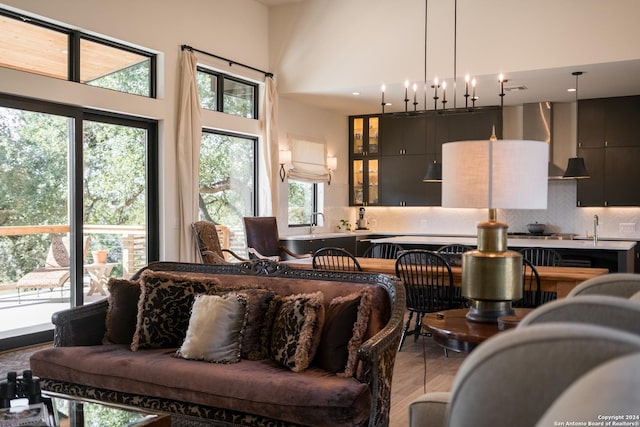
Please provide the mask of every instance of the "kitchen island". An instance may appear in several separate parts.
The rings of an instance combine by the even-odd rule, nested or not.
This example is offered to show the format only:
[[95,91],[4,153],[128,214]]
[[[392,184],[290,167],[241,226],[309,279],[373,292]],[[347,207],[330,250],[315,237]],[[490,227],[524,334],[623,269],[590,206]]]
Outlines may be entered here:
[[[436,250],[442,246],[455,243],[475,247],[477,243],[477,236],[414,234],[406,235],[393,233],[366,231],[352,232],[324,233],[280,236],[280,244],[297,253],[312,253],[322,247],[332,246],[344,248],[357,256],[361,256],[370,244],[380,242],[393,242],[399,244],[405,249],[419,248],[432,250]],[[561,239],[547,238],[533,238],[508,237],[508,248],[517,251],[524,248],[537,247],[552,248],[559,252],[563,259],[563,266],[605,268],[610,272],[635,272],[634,264],[636,257],[636,242],[632,241],[600,239],[595,245],[592,240],[576,238]]]
[[[526,248],[534,247],[551,248],[557,250],[563,257],[567,265],[581,265],[602,268],[606,268],[611,272],[634,272],[635,252],[636,241],[600,240],[596,243],[591,240],[581,240],[577,239],[569,240],[508,238],[508,248],[515,251]],[[421,248],[435,250],[442,246],[450,244],[460,244],[475,247],[477,243],[477,237],[471,237],[408,235],[372,239],[371,243],[386,242],[391,242],[401,245],[404,249]]]

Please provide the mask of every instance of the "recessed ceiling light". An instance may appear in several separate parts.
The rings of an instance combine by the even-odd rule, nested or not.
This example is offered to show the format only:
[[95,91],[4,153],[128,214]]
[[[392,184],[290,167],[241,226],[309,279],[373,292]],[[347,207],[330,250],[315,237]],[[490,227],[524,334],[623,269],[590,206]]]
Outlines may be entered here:
[[576,90],[576,88],[570,88],[566,90],[569,92],[575,92]]
[[360,92],[352,92],[352,95],[357,96],[361,95],[360,94]]

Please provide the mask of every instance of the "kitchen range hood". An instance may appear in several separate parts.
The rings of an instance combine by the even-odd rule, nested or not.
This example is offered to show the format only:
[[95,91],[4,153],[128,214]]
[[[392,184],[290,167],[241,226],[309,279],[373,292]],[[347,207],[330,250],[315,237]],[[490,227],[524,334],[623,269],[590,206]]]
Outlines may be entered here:
[[523,104],[523,139],[528,140],[543,141],[549,143],[549,159],[548,178],[551,180],[558,180],[563,179],[564,170],[553,162],[553,143],[552,130],[553,104],[550,102],[540,102],[536,103],[531,103]]

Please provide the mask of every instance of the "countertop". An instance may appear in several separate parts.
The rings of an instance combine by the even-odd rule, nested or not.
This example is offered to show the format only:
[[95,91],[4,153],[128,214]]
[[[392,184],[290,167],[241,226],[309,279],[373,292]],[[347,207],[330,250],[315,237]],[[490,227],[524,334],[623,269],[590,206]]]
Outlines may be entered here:
[[[636,241],[612,241],[600,240],[595,244],[590,240],[557,240],[508,238],[508,248],[542,247],[546,248],[563,249],[605,250],[622,251],[627,251],[632,249],[636,246]],[[370,240],[375,243],[380,242],[391,242],[399,244],[414,244],[435,245],[462,244],[476,247],[477,241],[476,237],[429,236],[396,236]]]
[[[403,235],[399,233],[376,232],[371,230],[359,230],[355,232],[320,232],[312,234],[307,234],[280,236],[280,240],[310,240],[357,236],[364,237],[371,235],[377,236],[370,242],[392,242],[402,244],[446,245],[456,243],[476,247],[478,237],[466,235],[433,235],[429,234],[419,235]],[[561,249],[610,250],[617,251],[628,251],[635,247],[637,241],[631,241],[615,239],[609,240],[603,237],[594,245],[593,240],[577,236],[573,240],[567,239],[560,240],[546,239],[516,238],[508,238],[508,248],[539,247]],[[382,235],[387,235],[390,237],[378,237]]]

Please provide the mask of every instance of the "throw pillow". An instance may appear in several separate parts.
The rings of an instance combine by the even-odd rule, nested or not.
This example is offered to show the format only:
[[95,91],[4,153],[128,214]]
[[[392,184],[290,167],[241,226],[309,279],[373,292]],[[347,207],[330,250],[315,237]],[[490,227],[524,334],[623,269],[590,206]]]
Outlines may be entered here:
[[299,294],[282,297],[276,297],[272,302],[274,307],[270,316],[271,330],[269,336],[269,352],[272,360],[296,372],[301,372],[308,367],[316,352],[324,318],[323,294],[319,292],[308,294]]
[[103,343],[108,344],[131,344],[136,327],[138,303],[141,291],[140,284],[136,281],[131,281],[123,279],[110,278],[107,285],[109,291],[108,304],[105,325],[105,334],[103,339]]
[[242,337],[247,319],[247,299],[239,293],[230,293],[223,296],[213,295],[198,295],[194,302],[185,339],[176,356],[187,359],[202,360],[217,363],[235,363],[240,362]]
[[70,259],[68,247],[69,247],[69,237],[53,236],[52,240],[46,259],[45,263],[47,267],[61,268],[70,267]]
[[136,328],[131,344],[132,351],[144,348],[164,348],[179,347],[184,339],[188,326],[191,308],[196,294],[207,294],[220,283],[218,279],[204,277],[200,278],[169,273],[145,270],[140,277],[141,294],[138,305]]
[[330,303],[327,312],[316,359],[318,366],[330,372],[337,373],[341,376],[353,376],[355,372],[358,350],[361,345],[368,326],[368,322],[371,310],[371,303],[372,293],[370,289],[366,289],[343,297],[336,297]]
[[240,288],[236,287],[227,287],[223,285],[212,290],[209,294],[222,295],[232,291],[237,292],[247,298],[247,323],[242,341],[242,358],[250,360],[260,360],[267,357],[267,352],[261,342],[266,313],[275,294],[274,292],[258,285],[244,285]]

